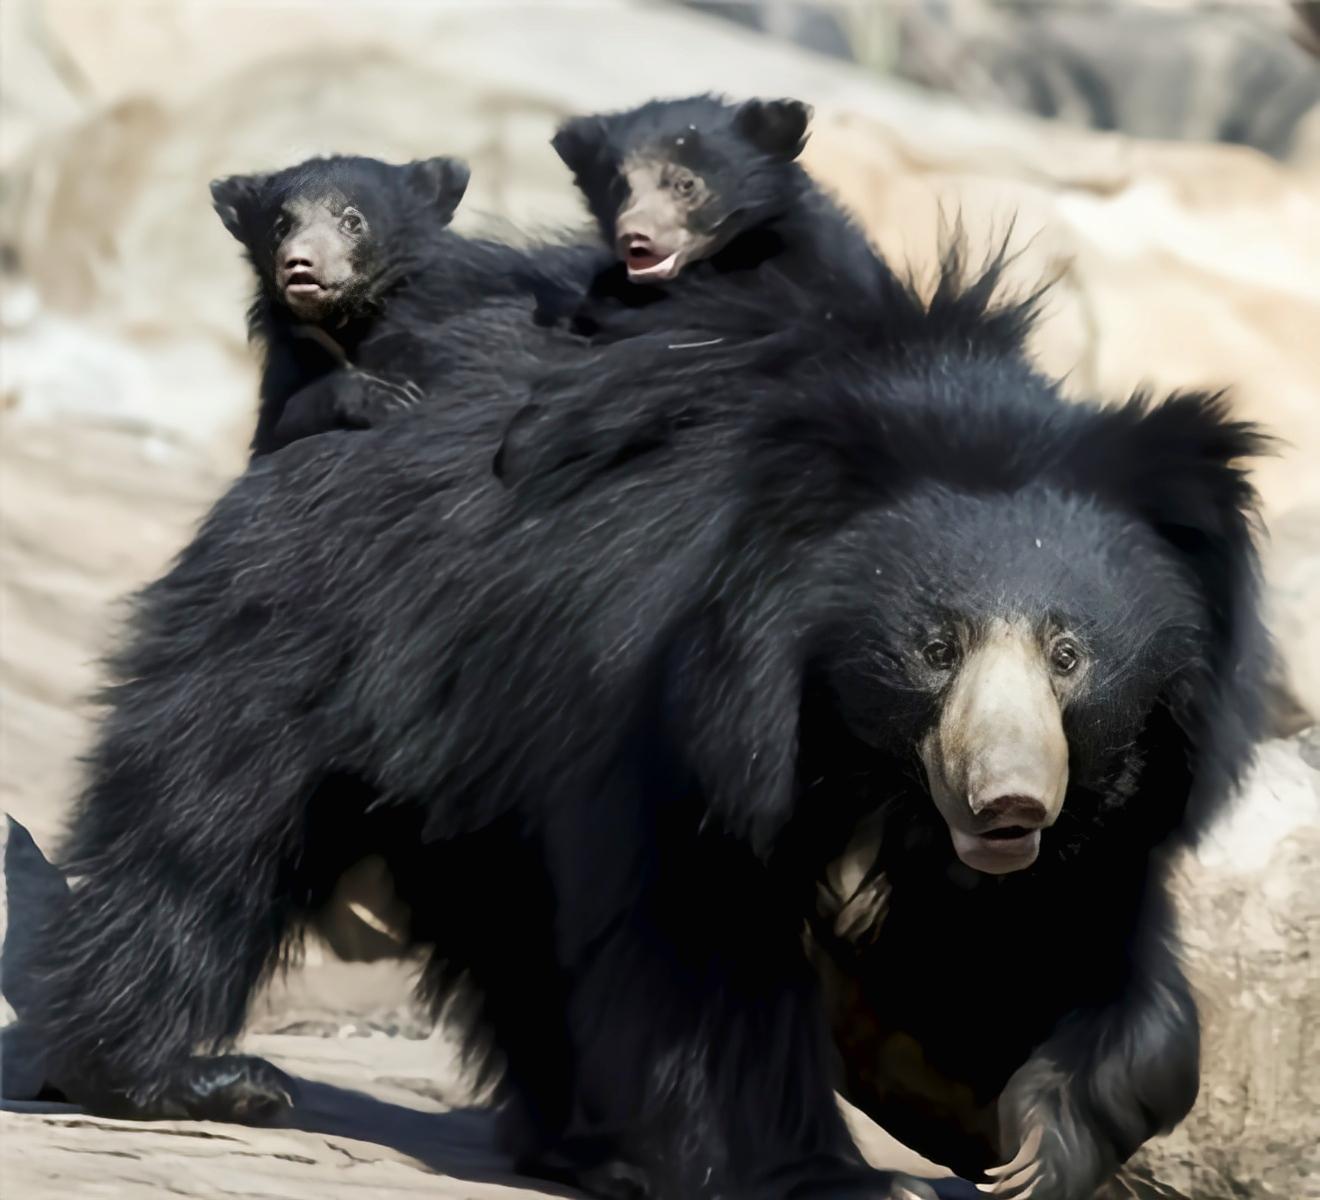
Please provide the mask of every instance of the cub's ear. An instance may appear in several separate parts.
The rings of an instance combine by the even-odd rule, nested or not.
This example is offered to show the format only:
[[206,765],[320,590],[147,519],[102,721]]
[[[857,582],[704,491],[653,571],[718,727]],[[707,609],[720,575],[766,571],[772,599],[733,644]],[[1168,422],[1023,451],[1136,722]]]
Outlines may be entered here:
[[569,119],[560,124],[551,140],[551,145],[564,163],[576,177],[585,176],[603,158],[608,138],[605,123],[597,116],[584,116]]
[[744,138],[768,156],[781,161],[792,161],[800,154],[807,141],[807,130],[812,114],[811,106],[792,99],[781,99],[772,101],[750,100],[740,106],[734,116],[734,129]]
[[252,226],[252,221],[259,209],[262,188],[269,176],[263,175],[236,175],[214,180],[209,185],[214,209],[227,230],[240,242],[247,244]]
[[449,157],[435,157],[408,164],[405,169],[408,173],[410,186],[429,204],[434,206],[442,223],[447,225],[453,218],[454,214],[466,191],[470,178],[470,169],[463,160]]
[[1142,395],[1114,414],[1118,437],[1092,449],[1096,484],[1120,504],[1134,507],[1179,557],[1200,595],[1208,621],[1204,652],[1183,673],[1169,700],[1169,710],[1187,742],[1180,752],[1191,775],[1185,820],[1194,834],[1204,827],[1244,774],[1264,725],[1270,646],[1261,618],[1258,556],[1253,537],[1257,499],[1243,465],[1244,460],[1274,451],[1274,442],[1255,425],[1233,419],[1222,394],[1183,393],[1154,406]]

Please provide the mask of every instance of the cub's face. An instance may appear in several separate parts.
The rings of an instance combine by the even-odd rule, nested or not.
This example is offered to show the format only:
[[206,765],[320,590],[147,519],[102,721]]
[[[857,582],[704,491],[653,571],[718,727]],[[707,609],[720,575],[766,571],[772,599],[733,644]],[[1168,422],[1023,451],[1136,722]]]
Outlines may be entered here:
[[211,184],[214,205],[227,229],[245,246],[268,296],[304,322],[329,325],[366,312],[413,250],[416,239],[425,237],[427,224],[438,228],[448,223],[467,184],[467,168],[447,158],[395,167],[369,159],[340,158],[311,161],[271,175],[230,177]]
[[665,282],[675,278],[691,263],[710,257],[741,233],[781,213],[800,178],[791,165],[805,143],[810,108],[795,101],[750,101],[738,107],[705,97],[681,101],[657,102],[627,113],[577,118],[561,126],[552,143],[572,172],[604,234],[634,282]]
[[1048,845],[1105,806],[1126,802],[1132,789],[1136,742],[1173,675],[1194,656],[1204,618],[1193,592],[1158,539],[1137,522],[1044,490],[1004,497],[932,492],[853,531],[845,557],[856,577],[853,612],[840,625],[827,674],[842,717],[855,738],[885,754],[915,761],[929,801],[947,828],[952,850],[962,862],[980,872],[1001,874],[1029,868]]

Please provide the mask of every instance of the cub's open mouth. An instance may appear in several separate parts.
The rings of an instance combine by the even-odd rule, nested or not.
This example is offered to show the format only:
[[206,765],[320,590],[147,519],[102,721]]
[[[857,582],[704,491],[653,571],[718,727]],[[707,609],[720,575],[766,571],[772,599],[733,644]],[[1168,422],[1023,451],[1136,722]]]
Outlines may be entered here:
[[315,295],[325,290],[322,284],[310,271],[300,270],[291,273],[285,281],[284,290],[287,295],[294,296],[306,296]]
[[666,281],[675,277],[680,269],[679,255],[676,251],[664,257],[643,247],[633,247],[628,250],[625,262],[630,281]]

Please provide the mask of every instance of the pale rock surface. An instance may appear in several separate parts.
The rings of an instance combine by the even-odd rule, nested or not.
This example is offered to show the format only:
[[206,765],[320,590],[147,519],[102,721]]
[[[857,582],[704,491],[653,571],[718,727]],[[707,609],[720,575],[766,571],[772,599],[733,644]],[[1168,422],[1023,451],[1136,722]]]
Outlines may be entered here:
[[1202,1091],[1192,1117],[1171,1136],[1148,1145],[1135,1163],[1194,1200],[1239,1200],[1242,1196],[1299,1200],[1320,1197],[1320,895],[1320,731],[1314,727],[1300,737],[1263,746],[1255,770],[1226,819],[1179,866],[1176,888],[1188,969],[1199,999],[1204,1029]]

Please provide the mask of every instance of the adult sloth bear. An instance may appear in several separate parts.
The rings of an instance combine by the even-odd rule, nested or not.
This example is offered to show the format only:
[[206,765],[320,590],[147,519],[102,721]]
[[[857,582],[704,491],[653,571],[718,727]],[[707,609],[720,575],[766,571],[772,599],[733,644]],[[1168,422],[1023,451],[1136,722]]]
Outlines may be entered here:
[[[438,1005],[458,987],[472,998],[471,1025],[500,1051],[505,1138],[526,1169],[576,1180],[600,1193],[687,1197],[926,1196],[925,1186],[865,1169],[834,1105],[831,1045],[801,935],[820,877],[860,830],[883,818],[935,875],[919,883],[945,905],[981,876],[951,874],[943,813],[972,865],[1025,861],[1040,833],[1042,862],[1077,842],[1079,852],[992,932],[1006,959],[1020,943],[1021,971],[956,976],[957,1022],[980,1032],[971,1054],[999,1052],[977,1015],[996,988],[1049,1008],[1049,1063],[1023,1083],[1010,1139],[1036,1120],[1070,1122],[1113,1162],[1190,1103],[1196,1059],[1193,1012],[1161,937],[1164,906],[1150,848],[1171,829],[1209,814],[1247,759],[1255,717],[1257,628],[1247,486],[1233,463],[1258,448],[1256,435],[1202,395],[1108,409],[1064,404],[1023,355],[1028,309],[989,310],[993,275],[961,291],[946,281],[928,307],[885,284],[873,312],[784,314],[782,288],[772,298],[783,333],[682,351],[664,334],[596,350],[586,366],[545,372],[531,387],[552,446],[560,413],[571,449],[506,492],[486,474],[498,423],[528,395],[527,379],[472,375],[444,419],[426,411],[366,432],[310,439],[254,466],[219,503],[169,574],[142,593],[65,856],[78,886],[48,931],[45,1030],[71,1089],[94,1107],[133,1114],[255,1118],[286,1102],[288,1081],[259,1059],[190,1057],[238,1034],[253,990],[350,861],[382,853],[413,916],[412,940],[433,950],[422,986]],[[959,773],[959,713],[1024,709],[955,672],[959,656],[1002,645],[1030,682],[1036,722],[1007,720],[974,779]],[[1084,908],[1098,958],[1087,990],[1053,974],[1058,913]],[[1029,771],[1049,696],[1063,711],[1071,774]],[[913,781],[918,749],[934,737],[946,768],[932,797]],[[1001,848],[989,826],[1008,818],[1025,831]],[[915,984],[902,967],[888,977],[894,994]]]
[[[862,720],[823,728],[820,754],[837,773],[888,793],[826,876],[812,932],[850,1100],[910,1145],[968,1177],[987,1176],[986,1192],[1019,1200],[1086,1200],[1143,1141],[1176,1125],[1195,1101],[1199,1076],[1197,1012],[1180,966],[1165,880],[1169,846],[1203,826],[1241,768],[1259,721],[1259,633],[1255,625],[1251,555],[1242,516],[1250,497],[1229,456],[1252,449],[1255,437],[1222,421],[1215,400],[1187,396],[1151,410],[1135,400],[1065,449],[1054,421],[1018,446],[1003,441],[1008,463],[966,460],[962,485],[984,493],[952,497],[933,488],[903,504],[898,552],[878,561],[872,627],[829,685]],[[983,434],[952,436],[950,459]],[[1133,457],[1124,464],[1117,449],[1130,437]],[[892,768],[881,784],[875,770],[886,757]]]

